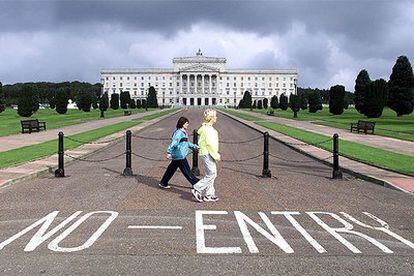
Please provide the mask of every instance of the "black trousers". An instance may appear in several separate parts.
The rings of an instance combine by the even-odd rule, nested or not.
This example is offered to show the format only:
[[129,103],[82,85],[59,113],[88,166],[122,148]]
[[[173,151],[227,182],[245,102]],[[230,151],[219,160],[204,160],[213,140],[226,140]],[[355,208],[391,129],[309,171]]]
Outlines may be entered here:
[[169,180],[170,180],[179,167],[181,171],[185,177],[192,185],[196,184],[199,180],[191,171],[189,164],[188,165],[187,159],[183,159],[181,160],[172,160],[162,178],[161,181],[162,184],[167,185]]

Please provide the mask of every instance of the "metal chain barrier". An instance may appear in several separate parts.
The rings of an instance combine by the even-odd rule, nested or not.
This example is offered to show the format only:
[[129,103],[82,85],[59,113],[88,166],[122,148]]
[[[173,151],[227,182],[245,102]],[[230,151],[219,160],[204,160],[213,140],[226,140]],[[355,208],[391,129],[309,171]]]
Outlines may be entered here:
[[131,154],[133,155],[140,158],[151,161],[160,162],[168,162],[172,160],[166,159],[158,159],[144,156],[139,154],[133,153]]
[[81,144],[105,144],[113,142],[119,139],[119,137],[117,138],[112,139],[108,140],[102,141],[97,142],[97,141],[88,142],[76,139],[69,136],[65,136],[65,139]]
[[242,144],[251,142],[261,139],[263,139],[263,136],[262,135],[260,136],[246,140],[240,141],[221,141],[218,143],[227,144]]
[[64,155],[75,160],[79,161],[90,162],[94,163],[95,162],[102,162],[107,161],[118,158],[124,155],[126,153],[124,152],[120,154],[115,156],[103,159],[93,160],[91,159],[87,159],[79,157],[75,157],[66,153],[64,153]]
[[251,157],[243,159],[239,159],[227,160],[222,160],[222,162],[226,162],[230,163],[235,162],[242,162],[252,160],[260,157],[264,155],[263,154],[262,152],[261,154]]
[[[289,162],[302,163],[306,163],[315,162],[315,160],[291,160],[275,155],[271,153],[269,153],[270,156],[283,161]],[[321,159],[318,160],[325,160],[329,159],[333,157],[333,155],[331,155],[325,158]]]
[[331,138],[315,143],[307,143],[303,142],[299,143],[293,143],[285,142],[284,144],[288,145],[297,146],[317,146],[325,143],[328,142],[332,141],[332,138]]

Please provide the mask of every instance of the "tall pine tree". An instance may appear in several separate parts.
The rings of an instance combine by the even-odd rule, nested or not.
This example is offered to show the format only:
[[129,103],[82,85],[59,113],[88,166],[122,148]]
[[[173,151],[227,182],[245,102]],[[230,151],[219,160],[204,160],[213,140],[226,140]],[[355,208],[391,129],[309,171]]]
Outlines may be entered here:
[[120,93],[120,105],[122,109],[127,109],[129,104],[130,104],[131,100],[130,93],[127,91],[125,91]]
[[384,108],[387,102],[388,94],[388,87],[387,83],[384,79],[380,79],[370,83],[366,92],[366,96],[364,100],[364,107],[362,113],[369,118],[379,118],[382,114]]
[[39,104],[38,103],[36,97],[36,92],[33,86],[29,85],[24,85],[21,90],[19,95],[18,102],[18,109],[17,111],[20,116],[25,117],[29,117],[33,115],[35,109],[37,110],[35,106]]
[[322,100],[320,92],[317,90],[316,90],[312,92],[311,91],[308,97],[309,107],[309,112],[311,113],[315,113],[319,110],[322,110],[323,108],[322,104]]
[[289,106],[291,110],[292,110],[294,114],[294,118],[297,118],[297,114],[300,110],[301,106],[301,100],[299,96],[295,94],[290,94],[289,99]]
[[364,69],[359,72],[359,73],[355,81],[355,87],[354,97],[355,109],[360,113],[364,114],[364,109],[367,91],[371,82],[368,72]]
[[99,107],[101,114],[100,118],[101,117],[102,118],[104,117],[104,113],[109,107],[109,102],[108,93],[106,92],[100,97],[99,102]]
[[156,108],[158,107],[157,94],[155,89],[152,85],[149,89],[147,101],[147,104],[149,108]]
[[111,96],[110,103],[110,107],[115,110],[119,109],[119,94],[115,93],[114,92]]
[[250,108],[251,110],[252,106],[252,100],[251,93],[249,91],[245,91],[243,97],[242,102],[242,106],[240,107],[245,108]]
[[280,97],[280,100],[279,105],[280,109],[281,109],[285,111],[287,110],[289,106],[288,101],[288,100],[287,96],[283,93]]
[[329,101],[329,112],[333,114],[334,115],[339,115],[343,113],[344,109],[345,88],[344,86],[340,85],[335,85],[337,86],[333,86],[330,88]]
[[274,109],[279,108],[279,105],[278,98],[275,94],[274,96],[272,96],[270,103],[271,108]]
[[2,84],[0,81],[0,113],[4,111],[5,111],[6,105],[5,100],[5,96],[2,88]]
[[406,56],[399,56],[393,68],[388,85],[389,89],[388,106],[396,112],[398,117],[407,114],[412,114],[414,107],[414,80],[413,71],[410,62]]
[[56,112],[60,114],[66,114],[68,109],[67,109],[69,98],[70,92],[69,88],[65,89],[59,89],[56,93],[55,103],[56,105]]

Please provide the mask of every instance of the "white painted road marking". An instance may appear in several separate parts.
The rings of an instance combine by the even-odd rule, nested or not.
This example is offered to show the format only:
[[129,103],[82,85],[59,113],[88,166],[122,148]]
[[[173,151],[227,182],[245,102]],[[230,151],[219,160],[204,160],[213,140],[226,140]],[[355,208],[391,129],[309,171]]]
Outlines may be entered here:
[[174,229],[181,230],[182,228],[182,226],[141,226],[132,225],[128,226],[128,229],[159,229],[176,230]]
[[[38,220],[11,237],[0,243],[0,250],[31,231],[38,228],[24,248],[26,252],[34,251],[37,247],[56,235],[47,245],[50,250],[58,252],[75,252],[89,248],[95,243],[118,216],[118,212],[112,211],[98,211],[86,213],[78,219],[82,211],[75,212],[54,227],[50,229],[60,211],[54,211]],[[381,226],[375,226],[369,225],[344,212],[339,212],[345,219],[334,213],[326,212],[304,212],[328,233],[353,253],[360,254],[360,250],[340,234],[353,235],[363,239],[376,246],[383,252],[389,254],[394,252],[374,238],[361,232],[355,231],[352,223],[366,229],[375,230],[386,234],[414,250],[414,243],[391,231],[389,225],[384,221],[368,212],[362,212]],[[293,249],[264,212],[257,212],[261,219],[255,221],[241,211],[234,211],[233,215],[245,243],[250,253],[259,253],[259,250],[249,230],[248,225],[287,254],[295,253]],[[241,247],[228,244],[222,247],[206,247],[206,230],[221,232],[215,224],[204,224],[203,217],[209,216],[211,220],[217,219],[217,215],[229,215],[228,211],[218,211],[196,210],[195,214],[196,240],[196,251],[200,254],[238,254],[242,253]],[[62,247],[58,245],[69,236],[81,225],[91,217],[98,214],[109,216],[83,244],[73,247]],[[328,252],[301,226],[295,217],[304,214],[296,211],[272,211],[271,215],[283,215],[290,223],[319,254]],[[128,229],[152,230],[156,229],[167,230],[182,230],[184,226],[174,225],[129,225]],[[340,223],[343,227],[331,227],[326,222],[326,215]],[[225,220],[234,224],[234,221]],[[230,239],[234,242],[239,239]]]

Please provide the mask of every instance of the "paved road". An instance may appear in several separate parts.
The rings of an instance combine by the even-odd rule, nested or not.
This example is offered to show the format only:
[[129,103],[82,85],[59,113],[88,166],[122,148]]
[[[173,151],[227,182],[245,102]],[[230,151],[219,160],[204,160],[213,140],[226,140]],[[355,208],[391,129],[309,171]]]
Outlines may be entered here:
[[[120,175],[124,167],[124,159],[90,163],[74,163],[66,168],[67,178],[57,179],[47,176],[0,189],[0,272],[7,275],[26,274],[98,274],[102,275],[125,274],[315,274],[414,274],[414,226],[413,196],[372,184],[346,175],[343,181],[330,180],[331,169],[272,140],[270,146],[272,153],[296,162],[288,162],[271,159],[272,179],[261,179],[261,158],[239,163],[220,163],[216,189],[221,201],[214,203],[197,203],[192,200],[188,182],[178,173],[171,182],[173,189],[160,191],[157,184],[168,163],[148,161],[133,157],[134,177],[126,178]],[[239,141],[257,137],[258,133],[220,114],[217,128],[223,141]],[[261,153],[262,141],[258,140],[250,143],[234,145],[226,144],[221,145],[223,160],[240,159]],[[133,145],[135,153],[157,159],[162,158],[167,142],[134,138]],[[157,123],[139,134],[152,137],[169,137],[179,115]],[[113,156],[125,150],[122,143],[89,157],[96,160]],[[190,130],[199,125],[201,113],[198,109],[183,112],[191,121]],[[364,211],[389,223],[389,229],[367,216]],[[367,224],[358,225],[341,211]],[[171,227],[168,229],[142,229],[143,226]]]

